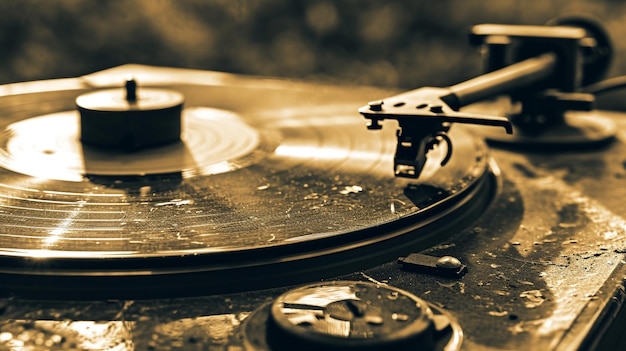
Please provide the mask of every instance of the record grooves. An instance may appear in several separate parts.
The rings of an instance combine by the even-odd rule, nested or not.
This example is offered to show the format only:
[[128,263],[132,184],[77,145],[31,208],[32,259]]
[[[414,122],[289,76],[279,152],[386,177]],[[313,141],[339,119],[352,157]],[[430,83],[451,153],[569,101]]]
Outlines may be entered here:
[[[5,119],[2,155],[0,214],[3,223],[0,241],[3,293],[17,293],[23,296],[37,295],[40,284],[51,287],[45,293],[77,297],[169,296],[234,291],[295,283],[354,271],[358,268],[386,262],[409,249],[426,247],[467,226],[487,207],[496,189],[485,144],[458,127],[451,132],[459,146],[446,168],[437,163],[446,150],[435,150],[421,180],[399,180],[388,171],[395,140],[389,131],[371,139],[353,105],[339,97],[322,107],[266,105],[283,94],[294,94],[294,90],[267,89],[241,79],[239,89],[257,97],[261,107],[250,109],[251,104],[212,107],[224,103],[212,86],[193,85],[185,112],[187,125],[182,144],[122,155],[81,148],[71,124],[74,113],[50,110],[30,112],[19,120]],[[21,124],[54,124],[45,135],[33,136]],[[174,71],[158,86],[175,87],[180,76]],[[334,90],[326,86],[312,100],[333,98]],[[12,106],[4,102],[4,110],[31,110],[31,104]],[[181,147],[192,162],[179,157]],[[105,78],[122,74],[107,72]],[[65,99],[66,92],[59,92],[59,99]],[[244,131],[233,137],[238,126]],[[175,166],[159,168],[162,163]]]

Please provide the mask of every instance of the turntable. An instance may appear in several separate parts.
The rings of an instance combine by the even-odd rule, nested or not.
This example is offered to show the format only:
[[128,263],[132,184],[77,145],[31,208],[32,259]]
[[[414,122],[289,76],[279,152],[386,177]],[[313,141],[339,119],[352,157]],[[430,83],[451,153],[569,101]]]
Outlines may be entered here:
[[80,77],[0,86],[1,145],[0,150],[0,282],[0,344],[7,349],[90,349],[331,350],[420,350],[536,349],[547,350],[598,349],[623,343],[618,328],[623,318],[626,222],[624,175],[623,113],[593,109],[594,96],[624,86],[620,80],[603,80],[611,57],[611,41],[598,24],[580,19],[564,19],[546,26],[476,25],[470,39],[486,51],[485,74],[450,87],[421,89],[399,94],[378,88],[331,85],[174,68],[126,65]]

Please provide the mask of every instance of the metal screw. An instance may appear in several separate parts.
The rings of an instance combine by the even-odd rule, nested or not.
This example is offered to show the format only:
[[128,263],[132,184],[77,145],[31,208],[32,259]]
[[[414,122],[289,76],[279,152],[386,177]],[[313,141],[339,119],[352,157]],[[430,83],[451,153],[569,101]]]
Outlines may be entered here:
[[443,106],[441,105],[430,105],[429,108],[431,112],[436,113],[442,113],[443,111]]
[[380,120],[375,118],[371,118],[373,119],[370,119],[370,124],[368,125],[367,126],[368,129],[373,130],[378,130],[382,129],[382,125],[380,124]]
[[126,100],[130,102],[135,102],[137,99],[137,92],[136,94],[137,88],[137,82],[132,76],[127,78],[125,83],[126,95]]
[[375,111],[382,111],[382,107],[384,103],[382,100],[375,100],[377,101],[372,101],[368,103],[370,110]]

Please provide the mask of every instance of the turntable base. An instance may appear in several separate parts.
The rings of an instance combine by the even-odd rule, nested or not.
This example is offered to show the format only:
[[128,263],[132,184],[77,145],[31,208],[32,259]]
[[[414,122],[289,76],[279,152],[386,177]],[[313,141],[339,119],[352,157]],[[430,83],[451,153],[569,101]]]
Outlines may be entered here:
[[[175,166],[164,173],[150,165],[117,163],[115,174],[85,171],[95,159],[90,152],[71,151],[83,157],[58,173],[20,169],[21,153],[4,141],[0,174],[1,260],[0,348],[141,350],[164,349],[245,350],[250,345],[242,336],[242,324],[281,295],[301,291],[293,284],[322,282],[332,286],[336,280],[365,282],[382,290],[399,288],[426,301],[438,313],[454,316],[464,339],[449,350],[504,350],[534,348],[543,350],[616,349],[623,344],[621,327],[626,320],[623,310],[626,236],[624,137],[620,132],[615,142],[600,149],[549,154],[488,147],[464,128],[451,128],[456,150],[446,167],[439,166],[445,150],[434,149],[419,180],[399,179],[390,174],[395,136],[391,127],[376,133],[366,130],[355,109],[365,101],[390,94],[376,89],[331,86],[204,72],[136,66],[124,66],[85,77],[44,83],[35,82],[0,88],[0,106],[5,140],[21,136],[6,131],[37,118],[72,115],[74,97],[96,87],[112,87],[131,70],[145,84],[175,89],[186,95],[187,113],[206,108],[225,113],[248,126],[257,139],[242,138],[250,147],[224,158],[208,153],[204,161],[191,164],[172,156]],[[436,257],[453,256],[468,267],[463,277],[418,273],[400,268],[394,258],[418,251]],[[79,144],[66,142],[48,145],[38,157],[55,157]],[[599,113],[622,129],[626,128],[622,112]],[[184,140],[190,154],[208,152],[193,142]],[[207,166],[226,162],[233,167],[207,172]],[[116,162],[111,157],[98,162]]]

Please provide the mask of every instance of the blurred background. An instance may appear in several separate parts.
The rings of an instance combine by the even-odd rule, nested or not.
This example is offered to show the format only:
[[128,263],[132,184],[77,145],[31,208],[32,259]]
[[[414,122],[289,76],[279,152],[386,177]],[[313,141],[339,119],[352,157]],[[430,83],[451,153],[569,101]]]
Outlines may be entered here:
[[626,2],[603,0],[487,0],[389,1],[323,0],[294,1],[284,0],[120,0],[98,1],[70,0],[2,0],[0,4],[0,83],[76,76],[127,63],[134,63],[213,70],[254,75],[275,76],[409,89],[424,85],[450,85],[480,73],[479,53],[467,44],[467,30],[471,25],[480,23],[543,24],[557,16],[574,13],[591,15],[602,21],[613,38],[616,54],[610,75],[626,74]]

